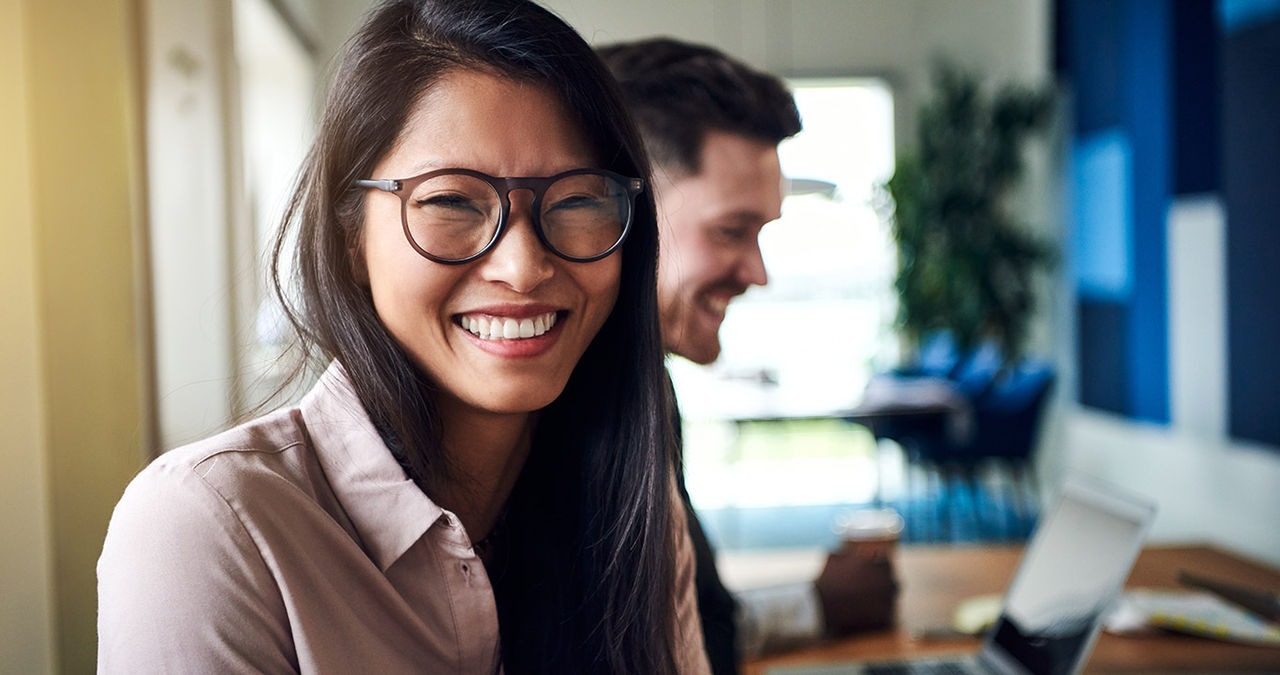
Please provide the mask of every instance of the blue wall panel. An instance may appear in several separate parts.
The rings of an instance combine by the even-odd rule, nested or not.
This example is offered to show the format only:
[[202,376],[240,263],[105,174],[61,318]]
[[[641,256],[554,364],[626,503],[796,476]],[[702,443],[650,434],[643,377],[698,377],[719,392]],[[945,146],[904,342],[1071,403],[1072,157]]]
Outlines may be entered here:
[[1172,78],[1173,12],[1166,0],[1064,0],[1059,7],[1057,66],[1073,92],[1075,167],[1074,203],[1076,240],[1072,242],[1077,270],[1079,378],[1082,403],[1153,421],[1168,421],[1168,324],[1165,220],[1172,189]]
[[1280,15],[1280,0],[1218,0],[1217,7],[1221,23],[1226,32],[1231,33],[1275,18]]
[[1089,300],[1126,304],[1131,300],[1133,286],[1133,259],[1132,149],[1126,132],[1120,127],[1113,127],[1105,130],[1080,134],[1073,148],[1074,156],[1073,254],[1078,295]]
[[1217,192],[1220,188],[1221,37],[1214,6],[1208,2],[1176,2],[1171,5],[1173,13],[1173,142],[1174,162],[1173,192],[1178,195]]
[[1081,378],[1079,385],[1079,398],[1083,405],[1124,415],[1131,415],[1132,411],[1125,365],[1128,359],[1125,348],[1129,314],[1127,304],[1081,298],[1076,306],[1078,354],[1080,360],[1089,364],[1089,378]]
[[1078,132],[1086,134],[1117,126],[1122,122],[1124,88],[1122,79],[1124,10],[1122,3],[1105,0],[1080,0],[1064,3],[1060,11],[1061,20],[1068,25],[1060,26],[1059,41],[1063,43],[1058,56],[1069,71],[1069,78],[1075,90],[1073,101],[1073,118]]
[[1280,446],[1280,72],[1280,20],[1274,19],[1232,32],[1225,39],[1223,91],[1223,194],[1227,212],[1227,237],[1229,429],[1233,436]]
[[1080,402],[1146,420],[1168,421],[1167,212],[1175,196],[1202,193],[1221,194],[1226,210],[1228,428],[1233,437],[1280,445],[1280,272],[1280,113],[1280,0],[1059,0],[1055,64],[1074,95],[1072,186],[1075,240],[1071,242],[1076,272]]
[[1128,343],[1131,405],[1133,417],[1155,421],[1169,421],[1167,273],[1166,219],[1171,196],[1172,154],[1170,150],[1172,97],[1170,86],[1172,43],[1171,4],[1165,0],[1130,0],[1125,6],[1124,95],[1124,124],[1130,135],[1134,154],[1133,203],[1134,288],[1130,308]]

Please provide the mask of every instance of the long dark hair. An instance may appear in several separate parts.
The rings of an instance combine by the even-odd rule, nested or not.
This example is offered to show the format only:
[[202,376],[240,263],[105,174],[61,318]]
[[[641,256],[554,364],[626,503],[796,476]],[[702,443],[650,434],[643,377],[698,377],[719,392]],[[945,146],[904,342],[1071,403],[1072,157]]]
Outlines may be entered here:
[[[584,354],[561,395],[539,414],[530,455],[509,501],[504,529],[506,563],[493,573],[506,671],[673,673],[675,634],[674,580],[674,543],[670,477],[672,431],[666,412],[655,291],[657,232],[652,194],[645,191],[638,200],[633,228],[623,249],[621,285],[615,308]],[[347,44],[324,109],[317,138],[305,161],[292,202],[276,240],[272,267],[277,293],[307,355],[342,363],[366,411],[408,473],[429,495],[454,477],[440,447],[440,423],[432,384],[382,326],[353,259],[362,223],[365,190],[353,188],[392,147],[414,102],[446,73],[468,69],[543,83],[566,103],[604,168],[649,180],[648,159],[611,76],[580,36],[550,12],[522,0],[398,0],[377,5]],[[282,256],[296,230],[296,250],[291,278],[283,278]]]

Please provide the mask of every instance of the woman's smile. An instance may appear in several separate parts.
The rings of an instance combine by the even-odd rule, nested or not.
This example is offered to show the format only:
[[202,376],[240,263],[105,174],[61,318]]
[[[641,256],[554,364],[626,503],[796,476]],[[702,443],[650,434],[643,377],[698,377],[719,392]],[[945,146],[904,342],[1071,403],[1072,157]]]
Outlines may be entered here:
[[545,335],[556,323],[557,311],[542,312],[533,317],[497,316],[489,314],[470,314],[459,317],[459,325],[483,341],[528,339]]
[[543,310],[541,305],[512,308],[488,308],[482,311],[468,312],[457,317],[457,325],[467,333],[475,347],[494,356],[512,358],[528,358],[541,355],[553,347],[560,334],[559,318],[562,312],[568,314],[567,310]]

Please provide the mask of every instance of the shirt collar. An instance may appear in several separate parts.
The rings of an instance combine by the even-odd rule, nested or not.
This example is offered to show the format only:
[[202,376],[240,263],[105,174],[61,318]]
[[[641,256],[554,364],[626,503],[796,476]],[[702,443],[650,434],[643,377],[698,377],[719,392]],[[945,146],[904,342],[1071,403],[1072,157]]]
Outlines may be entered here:
[[335,359],[299,405],[314,450],[332,488],[355,528],[365,550],[379,567],[384,572],[419,539],[445,512],[428,497],[405,473],[377,432],[357,396],[344,368]]

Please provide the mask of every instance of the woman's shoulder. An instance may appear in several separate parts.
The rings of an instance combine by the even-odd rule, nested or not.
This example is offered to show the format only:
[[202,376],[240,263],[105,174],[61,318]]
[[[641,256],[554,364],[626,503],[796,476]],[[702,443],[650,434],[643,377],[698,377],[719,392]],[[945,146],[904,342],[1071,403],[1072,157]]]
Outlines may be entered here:
[[[267,560],[270,543],[263,540],[262,515],[282,503],[269,497],[280,490],[282,480],[296,485],[306,483],[284,458],[297,447],[291,411],[285,410],[160,456],[135,477],[114,509],[97,567],[99,602],[99,660],[106,671],[173,671],[189,669],[196,662],[223,664],[228,672],[246,669],[238,662],[250,656],[272,665],[264,670],[288,670],[291,666],[285,605]],[[196,624],[216,626],[217,634],[236,650],[206,639],[206,632],[189,628]],[[281,515],[290,520],[300,512],[286,503]]]
[[123,525],[122,520],[138,519],[151,524],[177,520],[195,520],[184,524],[199,530],[221,520],[244,517],[243,509],[260,510],[278,508],[282,495],[303,496],[305,501],[314,502],[330,491],[323,483],[323,472],[319,471],[297,408],[286,408],[202,440],[166,452],[154,460],[129,483],[113,515],[112,528]]
[[219,488],[243,488],[247,482],[264,478],[283,479],[291,483],[307,478],[306,457],[309,452],[308,438],[298,408],[284,408],[199,441],[165,452],[153,461],[134,479],[133,483],[170,483],[203,482]]

